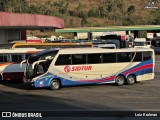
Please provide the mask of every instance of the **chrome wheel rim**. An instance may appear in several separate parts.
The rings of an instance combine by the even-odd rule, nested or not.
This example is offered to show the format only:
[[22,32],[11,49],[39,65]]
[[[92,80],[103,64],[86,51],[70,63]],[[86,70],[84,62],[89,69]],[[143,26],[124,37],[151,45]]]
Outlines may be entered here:
[[123,84],[124,82],[123,78],[119,77],[117,80],[118,85],[119,84]]
[[128,79],[131,84],[133,84],[135,80],[133,79],[135,78],[131,77]]
[[52,86],[54,89],[58,89],[59,88],[59,84],[56,82],[52,82]]

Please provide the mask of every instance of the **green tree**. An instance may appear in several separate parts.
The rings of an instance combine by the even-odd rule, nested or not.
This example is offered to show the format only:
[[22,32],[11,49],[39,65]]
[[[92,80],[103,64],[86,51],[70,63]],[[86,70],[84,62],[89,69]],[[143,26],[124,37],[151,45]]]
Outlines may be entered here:
[[1,7],[0,5],[1,8],[0,9],[1,11],[10,12],[19,12],[17,13],[27,12],[28,6],[28,2],[25,0],[1,0],[0,3]]
[[4,13],[5,9],[5,5],[4,1],[0,0],[0,11],[3,11]]
[[99,17],[104,18],[106,17],[106,6],[102,4],[103,5],[99,5],[98,7],[99,13]]
[[160,25],[160,10],[154,10],[156,11],[151,11],[150,13],[151,17],[150,15],[150,19],[148,23],[148,24],[155,25]]
[[129,6],[127,10],[127,14],[125,20],[125,24],[128,25],[134,25],[135,23],[134,19],[135,17],[134,18],[133,13],[135,12],[135,8],[132,4],[132,6]]
[[81,21],[81,25],[82,27],[86,27],[86,26],[88,22],[86,17],[82,17]]
[[76,11],[75,12],[77,17],[83,17],[85,13],[84,13],[83,9],[84,7],[80,2],[76,8],[75,7]]
[[88,12],[88,14],[87,12],[88,17],[99,17],[98,13],[99,13],[97,9],[95,8],[91,8]]
[[53,4],[55,8],[56,6],[58,9],[59,14],[66,14],[64,13],[68,12],[69,2],[68,4],[65,0],[61,0],[57,2],[53,2],[55,3]]
[[132,6],[129,6],[127,10],[128,13],[130,14],[135,12],[135,8],[132,4]]

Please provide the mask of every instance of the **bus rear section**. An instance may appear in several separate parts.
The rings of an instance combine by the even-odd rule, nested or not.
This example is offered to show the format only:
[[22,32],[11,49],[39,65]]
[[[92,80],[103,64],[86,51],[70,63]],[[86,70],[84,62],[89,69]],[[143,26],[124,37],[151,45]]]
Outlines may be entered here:
[[0,54],[0,79],[1,81],[4,80],[8,81],[12,80],[16,81],[23,80],[25,65],[26,64],[22,64],[22,66],[20,66],[21,61],[22,61],[28,58],[28,56],[37,52],[41,50],[39,50],[31,48],[25,49],[27,48],[17,48],[15,49],[1,49]]
[[[45,59],[40,56],[36,55],[37,59],[35,60],[33,56],[29,60],[33,62],[28,62],[25,73],[25,80],[24,78],[25,83],[33,84],[35,88],[36,87],[49,87],[52,89],[59,89],[60,87],[78,85],[95,84],[114,83],[120,85],[126,84],[131,85],[138,81],[141,81],[154,79],[154,75],[155,57],[154,51],[151,49],[116,49],[113,51],[112,49],[92,48],[85,48],[81,49],[75,48],[73,49],[61,49],[56,52],[52,57],[46,53]],[[47,59],[47,57],[50,58],[52,59]],[[47,65],[47,67],[43,66]],[[41,70],[39,71],[39,67]]]

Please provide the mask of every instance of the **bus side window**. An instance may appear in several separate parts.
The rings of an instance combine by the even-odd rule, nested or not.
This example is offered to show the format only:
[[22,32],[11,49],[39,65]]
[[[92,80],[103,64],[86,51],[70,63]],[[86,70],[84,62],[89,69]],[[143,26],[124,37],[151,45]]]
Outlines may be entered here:
[[102,59],[101,55],[102,54],[88,54],[88,64],[101,63],[101,57]]
[[103,55],[102,59],[103,57],[102,62],[105,63],[116,63],[116,53],[104,53],[101,55]]
[[7,62],[7,55],[3,55],[5,54],[1,55],[0,56],[0,63]]
[[11,55],[12,59],[12,62],[21,62],[22,60],[22,55]]
[[136,55],[135,52],[130,53],[132,54],[133,63],[134,62],[138,62],[142,61],[142,52],[136,52]]
[[143,61],[149,60],[152,59],[152,52],[148,51],[147,52],[143,52]]
[[72,57],[72,64],[86,64],[86,54],[73,54]]
[[130,62],[131,60],[131,56],[129,52],[125,52],[121,53],[117,53],[118,58],[118,62]]
[[0,62],[3,62],[3,55],[0,55]]
[[25,54],[25,59],[27,60],[31,54],[27,53],[29,54]]
[[44,67],[42,63],[41,63],[37,65],[37,74],[43,74],[44,72]]
[[7,62],[7,55],[4,55],[4,59],[3,57],[4,62]]
[[59,55],[55,63],[55,65],[70,65],[71,63],[71,59],[70,55]]

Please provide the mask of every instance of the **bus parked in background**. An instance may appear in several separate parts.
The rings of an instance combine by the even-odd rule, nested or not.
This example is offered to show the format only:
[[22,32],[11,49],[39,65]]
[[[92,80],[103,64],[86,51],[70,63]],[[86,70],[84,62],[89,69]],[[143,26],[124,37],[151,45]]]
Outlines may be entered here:
[[134,48],[151,48],[151,41],[147,41],[146,38],[135,38],[133,45],[134,45]]
[[12,48],[29,48],[27,47],[32,48],[43,49],[47,49],[62,48],[70,47],[77,48],[81,47],[79,48],[84,47],[93,47],[93,46],[92,42],[80,42],[76,43],[72,42],[65,42],[61,43],[17,43],[12,46]]
[[155,51],[155,54],[160,54],[160,37],[154,37],[156,38],[152,38],[151,41],[152,47]]
[[98,40],[93,40],[92,44],[93,42],[93,46],[96,46],[100,44],[113,44],[117,47],[115,48],[126,48],[127,46],[126,40],[122,40],[121,37],[122,36],[116,35],[108,35],[104,36],[100,36],[96,39]]
[[156,47],[160,47],[160,37],[156,37],[152,39],[151,38],[151,42],[152,46]]
[[23,79],[25,64],[23,64],[20,68],[20,62],[28,58],[31,54],[35,54],[35,53],[40,51],[40,50],[32,48],[17,48],[13,49],[1,49],[0,52],[0,81],[5,80],[18,80]]
[[[116,49],[116,45],[114,44],[98,44],[97,47],[99,48],[112,49]],[[96,46],[95,45],[95,47],[96,47]]]
[[154,79],[154,75],[155,57],[154,51],[151,49],[118,49],[114,49],[91,48],[67,48],[65,49],[43,51],[33,55],[31,55],[27,61],[25,72],[24,81],[27,84],[31,84],[35,87],[49,87],[54,90],[64,86],[79,85],[91,84],[114,83],[118,85],[122,85],[126,83],[130,85],[135,83],[136,81],[140,81]]

